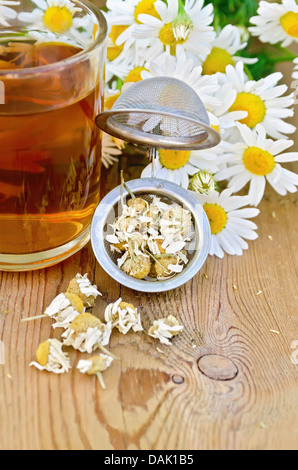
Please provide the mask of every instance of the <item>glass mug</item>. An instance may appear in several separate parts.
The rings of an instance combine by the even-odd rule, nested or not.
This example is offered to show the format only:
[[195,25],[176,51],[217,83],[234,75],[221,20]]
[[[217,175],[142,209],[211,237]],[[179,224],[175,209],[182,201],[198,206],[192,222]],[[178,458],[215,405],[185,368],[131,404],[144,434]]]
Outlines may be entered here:
[[94,121],[96,116],[102,111],[104,90],[104,73],[106,54],[107,25],[103,13],[88,1],[23,0],[16,5],[6,8],[7,18],[0,17],[0,270],[11,271],[22,271],[44,268],[60,262],[78,251],[89,242],[91,221],[100,197],[101,135]]

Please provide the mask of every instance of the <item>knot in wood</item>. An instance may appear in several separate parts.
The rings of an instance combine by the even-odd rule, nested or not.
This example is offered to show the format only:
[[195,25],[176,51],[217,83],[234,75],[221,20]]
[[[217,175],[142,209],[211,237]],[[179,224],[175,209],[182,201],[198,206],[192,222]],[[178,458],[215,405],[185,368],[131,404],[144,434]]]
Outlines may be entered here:
[[238,375],[239,371],[237,367],[232,360],[226,357],[219,355],[205,355],[198,360],[198,367],[201,373],[213,380],[224,381],[230,381],[234,379]]

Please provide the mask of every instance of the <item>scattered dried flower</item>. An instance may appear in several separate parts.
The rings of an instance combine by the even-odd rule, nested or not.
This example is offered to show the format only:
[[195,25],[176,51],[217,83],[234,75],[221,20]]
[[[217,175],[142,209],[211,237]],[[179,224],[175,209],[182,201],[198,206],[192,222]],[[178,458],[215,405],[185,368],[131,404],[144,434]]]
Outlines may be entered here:
[[77,366],[77,368],[82,374],[86,374],[90,376],[95,375],[97,376],[101,384],[103,389],[107,389],[101,373],[110,367],[113,361],[113,357],[103,354],[98,355],[100,356],[95,356],[89,359],[85,360],[80,360]]
[[53,326],[53,328],[67,328],[74,319],[85,311],[84,307],[83,302],[80,297],[75,294],[67,293],[62,293],[57,296],[45,310],[44,314],[37,316],[25,318],[20,321],[25,322],[40,319],[48,317],[55,319],[56,322]]
[[45,311],[45,315],[47,315],[55,319],[56,324],[53,324],[53,328],[68,328],[69,324],[78,316],[85,312],[85,308],[82,299],[75,294],[71,293],[62,293],[56,297],[50,305]]
[[170,339],[174,336],[178,335],[184,328],[181,324],[180,326],[178,320],[173,316],[171,315],[166,318],[154,321],[153,324],[148,331],[148,335],[154,338],[159,339],[161,343],[171,345]]
[[45,370],[57,374],[63,374],[68,372],[71,368],[70,361],[67,354],[62,351],[63,344],[56,339],[48,339],[48,340],[40,344],[36,352],[36,356],[37,362],[31,362],[30,365],[35,367],[41,371]]
[[96,298],[102,294],[98,290],[96,285],[92,285],[86,273],[84,276],[77,274],[75,278],[70,281],[67,291],[69,293],[75,294],[81,298],[86,308],[94,307]]
[[100,321],[100,319],[89,313],[84,313],[74,319],[62,336],[64,340],[63,344],[67,346],[71,346],[75,349],[81,352],[91,353],[98,348],[102,348],[109,344],[112,327],[112,323],[105,324]]
[[131,328],[134,332],[143,331],[143,328],[141,324],[141,320],[140,315],[137,310],[132,304],[128,303],[122,301],[122,297],[114,303],[108,305],[105,311],[105,322],[111,322],[113,327],[115,327],[123,334],[127,334]]

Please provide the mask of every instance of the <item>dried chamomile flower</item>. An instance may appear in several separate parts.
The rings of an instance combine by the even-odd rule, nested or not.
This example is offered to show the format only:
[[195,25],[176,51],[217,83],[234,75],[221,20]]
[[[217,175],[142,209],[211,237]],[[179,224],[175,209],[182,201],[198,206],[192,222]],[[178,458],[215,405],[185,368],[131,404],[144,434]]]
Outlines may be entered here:
[[147,244],[148,248],[153,255],[158,255],[165,254],[166,252],[165,248],[163,246],[165,239],[163,238],[152,238],[152,237],[148,239]]
[[132,277],[136,279],[141,280],[145,278],[149,275],[151,268],[151,261],[149,256],[142,254],[140,254],[140,255],[129,258],[125,261],[121,268],[125,273]]
[[77,317],[83,313],[84,313],[85,309],[82,299],[78,295],[71,293],[62,293],[57,296],[52,302],[49,307],[45,310],[45,314],[55,319],[55,323],[52,328],[67,328],[72,321]]
[[134,332],[143,331],[143,328],[141,324],[141,320],[140,315],[137,310],[132,304],[128,303],[122,301],[122,297],[114,303],[108,305],[105,311],[105,322],[111,322],[113,327],[115,327],[123,334],[127,334],[131,328]]
[[112,327],[112,323],[105,324],[100,321],[100,319],[89,313],[84,313],[79,316],[71,323],[66,331],[61,335],[64,340],[63,344],[67,346],[71,346],[75,349],[81,352],[91,353],[98,348],[102,349],[109,344]]
[[80,360],[77,366],[77,368],[82,374],[86,374],[90,376],[95,375],[97,376],[101,384],[103,389],[106,389],[106,387],[101,373],[110,367],[113,361],[113,357],[103,354],[101,354],[86,360]]
[[136,197],[131,199],[127,202],[127,206],[134,209],[136,212],[137,213],[141,213],[147,210],[148,210],[149,205],[147,201],[140,197]]
[[191,233],[192,227],[192,220],[191,213],[180,206],[176,206],[171,208],[164,212],[161,218],[160,223],[160,230],[161,234],[166,238],[171,237],[173,241],[184,240]]
[[32,317],[24,318],[20,321],[25,322],[40,319],[48,317],[52,318],[56,320],[56,324],[53,325],[53,328],[67,328],[70,322],[72,322],[74,319],[85,311],[85,307],[81,298],[75,294],[69,293],[62,293],[57,296],[45,310],[44,314],[37,316]]
[[48,339],[48,340],[40,344],[36,352],[36,356],[37,362],[31,362],[30,365],[35,367],[41,371],[45,370],[57,374],[61,374],[66,373],[71,369],[70,360],[67,354],[62,351],[62,343],[56,339]]
[[160,279],[164,278],[168,278],[174,275],[182,272],[183,268],[182,260],[177,256],[178,257],[157,258],[159,259],[155,262],[154,267],[151,271],[151,275]]
[[171,315],[166,318],[154,321],[153,325],[148,331],[148,335],[154,338],[159,339],[162,344],[171,345],[170,339],[174,336],[178,335],[184,328],[181,324],[180,326],[178,320],[173,316]]
[[92,285],[86,273],[84,276],[77,274],[75,278],[70,281],[67,291],[69,293],[75,294],[81,298],[85,307],[87,308],[94,307],[96,298],[102,294],[98,290],[96,285]]
[[117,219],[114,224],[113,227],[116,233],[118,232],[123,233],[132,233],[141,229],[142,225],[142,224],[138,218],[129,216],[122,216]]
[[[121,195],[122,213],[111,226],[113,233],[106,236],[106,240],[110,245],[111,252],[118,254],[116,262],[119,268],[128,275],[138,280],[142,280],[152,276],[158,280],[170,278],[182,272],[185,266],[189,262],[186,251],[188,242],[192,240],[193,224],[191,213],[175,203],[163,202],[158,196],[152,196],[152,202],[147,202],[144,198],[135,196],[125,184],[122,173],[122,190]],[[132,198],[124,205],[123,190],[124,186]]]

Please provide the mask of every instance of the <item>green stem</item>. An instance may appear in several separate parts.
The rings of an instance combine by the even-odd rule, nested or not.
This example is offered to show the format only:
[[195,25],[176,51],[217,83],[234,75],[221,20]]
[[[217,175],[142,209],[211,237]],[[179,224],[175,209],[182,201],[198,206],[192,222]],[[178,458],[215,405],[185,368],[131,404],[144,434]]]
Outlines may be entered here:
[[123,174],[123,170],[121,170],[121,186],[123,190],[123,186],[125,188],[131,197],[132,199],[136,199],[136,197],[127,186],[125,182]]
[[42,315],[31,317],[21,319],[21,322],[27,322],[36,320],[46,318],[50,316],[48,315],[44,314]]
[[99,344],[99,346],[98,344],[100,350],[105,354],[110,356],[114,359],[116,360],[120,360],[121,359],[110,352],[110,351],[103,346]]
[[104,390],[106,390],[106,386],[102,375],[101,372],[97,372],[96,374],[101,385]]

